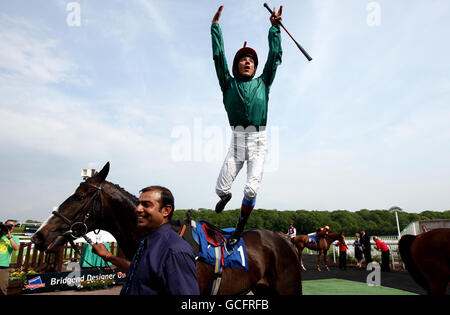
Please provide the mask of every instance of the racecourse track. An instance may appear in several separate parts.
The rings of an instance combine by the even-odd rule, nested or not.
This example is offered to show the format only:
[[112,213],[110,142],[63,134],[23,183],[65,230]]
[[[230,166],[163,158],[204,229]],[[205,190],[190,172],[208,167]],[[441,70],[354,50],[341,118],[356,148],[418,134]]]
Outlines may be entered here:
[[[338,265],[333,262],[332,257],[328,259],[330,271],[323,270],[323,257],[321,267],[322,271],[318,272],[316,268],[317,262],[317,255],[302,254],[302,259],[307,271],[302,272],[302,281],[326,279],[340,279],[367,283],[367,277],[371,271],[362,270],[353,265],[348,265],[345,271],[338,268]],[[390,271],[390,272],[381,272],[381,286],[388,287],[401,290],[423,295],[427,292],[416,283],[407,271]]]

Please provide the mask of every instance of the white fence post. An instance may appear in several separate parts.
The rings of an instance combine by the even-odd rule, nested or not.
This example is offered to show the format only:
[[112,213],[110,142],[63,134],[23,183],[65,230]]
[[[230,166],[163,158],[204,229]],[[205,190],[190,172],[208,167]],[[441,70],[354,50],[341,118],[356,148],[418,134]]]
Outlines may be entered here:
[[335,252],[336,248],[334,245],[335,244],[332,244],[333,250],[333,259],[335,264],[336,262],[336,256]]

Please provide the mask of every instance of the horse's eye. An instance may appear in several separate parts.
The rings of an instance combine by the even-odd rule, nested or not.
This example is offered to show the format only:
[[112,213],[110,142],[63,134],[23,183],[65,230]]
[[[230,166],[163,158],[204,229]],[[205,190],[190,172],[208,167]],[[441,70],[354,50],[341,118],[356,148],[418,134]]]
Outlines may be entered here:
[[74,195],[74,199],[77,201],[82,201],[85,197],[86,196],[80,195]]

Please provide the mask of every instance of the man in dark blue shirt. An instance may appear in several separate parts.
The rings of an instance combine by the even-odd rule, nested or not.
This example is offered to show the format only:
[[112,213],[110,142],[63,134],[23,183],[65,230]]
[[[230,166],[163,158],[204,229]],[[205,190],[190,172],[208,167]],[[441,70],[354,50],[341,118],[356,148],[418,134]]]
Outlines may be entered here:
[[122,295],[199,295],[199,290],[196,272],[195,257],[191,246],[178,235],[170,226],[169,221],[173,214],[174,208],[174,199],[169,189],[159,186],[150,186],[142,190],[136,210],[137,221],[138,227],[144,229],[147,233],[140,243],[134,258],[131,262],[122,258],[111,255],[102,244],[92,244],[93,248],[99,256],[117,266],[127,274],[127,280],[121,292]]

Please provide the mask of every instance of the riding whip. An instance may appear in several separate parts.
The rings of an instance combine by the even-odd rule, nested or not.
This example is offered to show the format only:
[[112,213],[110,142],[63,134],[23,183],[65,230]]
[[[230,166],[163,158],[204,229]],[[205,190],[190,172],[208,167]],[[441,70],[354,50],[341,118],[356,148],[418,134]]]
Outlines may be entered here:
[[[286,32],[294,42],[307,59],[311,62],[312,58],[301,45],[297,42],[280,21],[278,21],[279,24]],[[270,15],[274,15],[273,11],[270,8],[267,3],[264,3],[264,7],[272,14]]]

